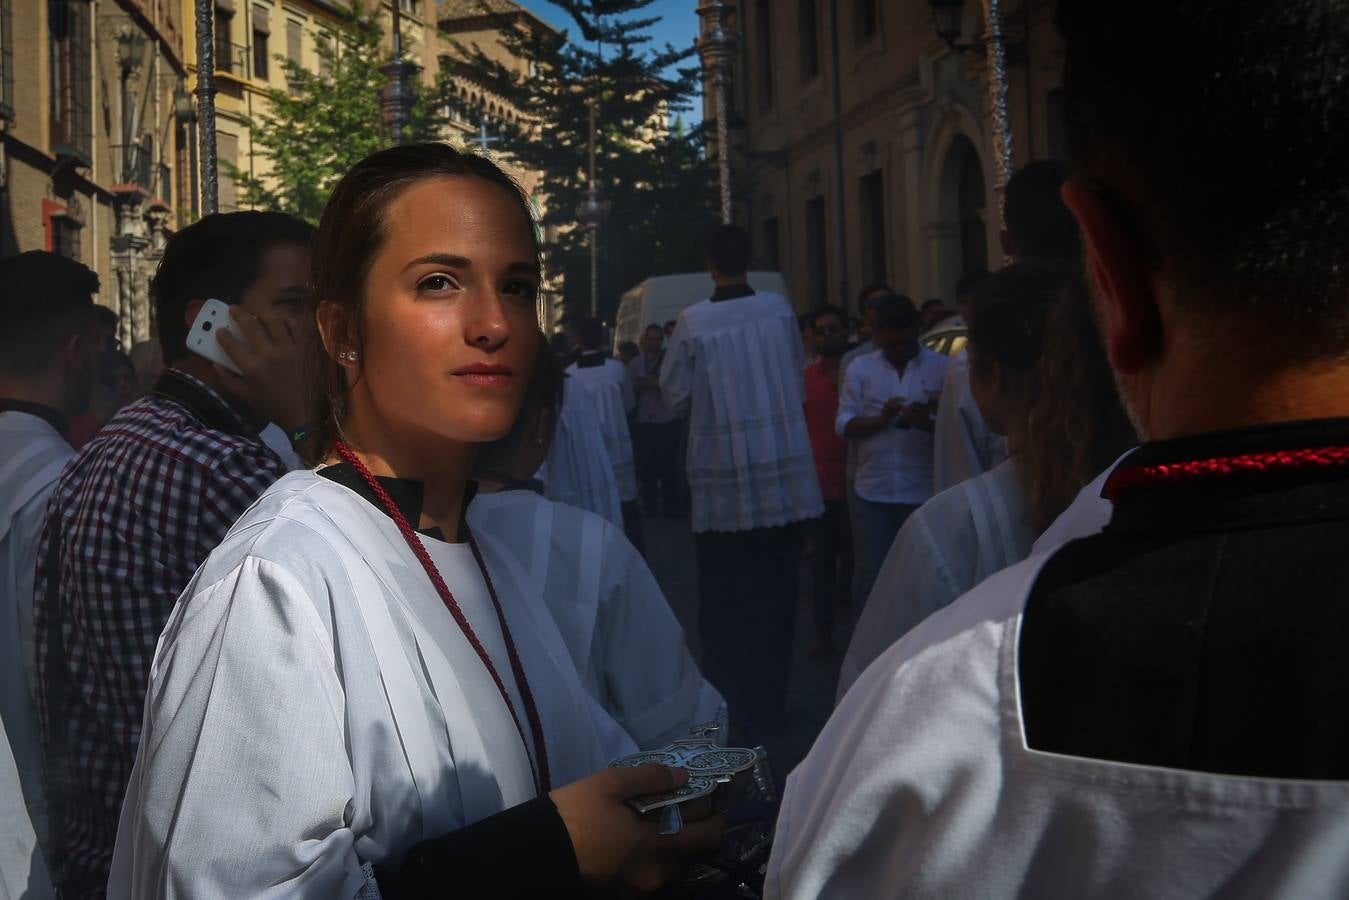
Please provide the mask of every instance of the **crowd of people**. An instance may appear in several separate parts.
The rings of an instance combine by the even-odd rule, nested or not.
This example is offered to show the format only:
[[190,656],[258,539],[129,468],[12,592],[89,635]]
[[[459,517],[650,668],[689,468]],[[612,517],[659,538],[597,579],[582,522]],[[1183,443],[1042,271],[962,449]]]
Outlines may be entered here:
[[[824,302],[800,317],[786,298],[749,285],[750,235],[729,224],[707,234],[710,293],[612,353],[601,322],[579,317],[556,342],[539,329],[540,248],[527,197],[493,161],[434,142],[383,149],[355,165],[336,186],[316,228],[277,212],[212,214],[172,235],[150,288],[157,339],[123,352],[93,271],[35,250],[0,263],[0,897],[574,897],[663,891],[723,842],[722,816],[662,825],[633,811],[633,799],[681,789],[690,773],[660,765],[608,766],[714,722],[720,739],[760,743],[792,722],[787,690],[804,572],[813,609],[810,655],[829,656],[849,629],[833,716],[785,785],[769,856],[711,896],[820,897],[1343,897],[1349,890],[1342,824],[1349,809],[1340,647],[1349,636],[1335,560],[1348,521],[1349,123],[1342,98],[1349,20],[1337,2],[1059,2],[1073,161],[1029,163],[1005,185],[1004,267],[962,277],[953,306],[871,284],[855,298],[860,319]],[[644,516],[688,522],[697,570],[699,662],[645,559]],[[230,366],[192,350],[208,299],[227,303],[231,324],[212,335]],[[964,338],[951,357],[923,344],[932,328]]]

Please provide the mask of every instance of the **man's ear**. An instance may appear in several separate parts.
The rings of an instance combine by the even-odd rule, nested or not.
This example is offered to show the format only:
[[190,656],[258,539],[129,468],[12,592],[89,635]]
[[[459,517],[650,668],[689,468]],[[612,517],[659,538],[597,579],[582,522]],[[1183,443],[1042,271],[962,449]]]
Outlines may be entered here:
[[1135,374],[1161,352],[1162,340],[1160,311],[1143,252],[1110,205],[1099,194],[1077,181],[1069,180],[1062,189],[1062,198],[1078,221],[1084,238],[1089,276],[1094,280],[1100,302],[1103,337],[1111,365],[1123,375]]
[[194,324],[198,315],[205,302],[205,298],[190,300],[185,309],[185,325],[190,330]]

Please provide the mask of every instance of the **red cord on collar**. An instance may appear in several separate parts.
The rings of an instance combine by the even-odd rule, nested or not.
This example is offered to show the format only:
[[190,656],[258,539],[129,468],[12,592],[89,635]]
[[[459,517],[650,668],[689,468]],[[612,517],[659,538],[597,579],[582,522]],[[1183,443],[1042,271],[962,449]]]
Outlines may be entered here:
[[1304,473],[1349,467],[1349,446],[1331,446],[1295,450],[1254,453],[1169,464],[1120,468],[1108,478],[1102,495],[1114,502],[1123,494],[1142,489],[1180,486],[1232,477],[1284,473]]

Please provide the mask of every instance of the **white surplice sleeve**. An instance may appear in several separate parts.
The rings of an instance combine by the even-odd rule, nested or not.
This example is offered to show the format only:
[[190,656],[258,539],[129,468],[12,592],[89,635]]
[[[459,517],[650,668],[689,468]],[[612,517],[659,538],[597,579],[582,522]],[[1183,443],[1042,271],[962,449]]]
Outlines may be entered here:
[[354,850],[356,834],[349,818],[356,787],[344,735],[344,692],[337,673],[331,640],[305,587],[297,577],[276,563],[247,556],[220,581],[202,587],[181,599],[163,633],[152,669],[140,749],[123,809],[109,887],[111,898],[245,897],[358,898],[375,890]]
[[671,337],[659,376],[660,389],[665,400],[678,417],[685,415],[688,411],[692,390],[692,342],[688,333],[687,319],[686,314],[681,314]]
[[651,749],[686,736],[690,726],[724,720],[725,703],[718,691],[702,675],[688,651],[683,631],[662,591],[643,559],[618,528],[603,522],[607,533],[603,542],[600,607],[596,622],[596,636],[591,648],[591,670],[600,676],[603,706],[642,749]]
[[954,601],[964,590],[951,568],[948,552],[962,552],[962,547],[942,547],[934,537],[929,522],[930,502],[908,518],[889,550],[855,628],[840,671],[835,703],[839,703],[861,674],[893,644],[933,613]]

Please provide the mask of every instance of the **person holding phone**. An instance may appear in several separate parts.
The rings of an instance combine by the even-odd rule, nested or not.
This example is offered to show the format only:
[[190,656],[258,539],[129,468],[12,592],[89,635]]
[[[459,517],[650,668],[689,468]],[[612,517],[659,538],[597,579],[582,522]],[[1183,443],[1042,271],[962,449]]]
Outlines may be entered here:
[[907,517],[933,494],[933,420],[947,364],[945,357],[920,345],[921,316],[908,297],[889,295],[876,303],[875,351],[857,358],[846,370],[835,426],[838,435],[856,444],[857,460],[854,488],[859,500],[860,528],[854,598],[859,609],[866,601],[888,550]]
[[178,601],[154,656],[140,748],[121,819],[108,896],[115,898],[189,897],[386,898],[435,896],[576,897],[592,889],[655,889],[680,869],[689,853],[716,845],[722,825],[711,819],[666,837],[624,804],[630,797],[675,789],[687,775],[661,766],[606,770],[607,760],[636,747],[587,692],[552,613],[508,546],[467,524],[477,449],[506,435],[526,411],[541,336],[536,311],[541,256],[527,200],[514,181],[489,160],[429,142],[386,149],[359,162],[336,186],[322,216],[315,245],[313,279],[321,337],[311,369],[317,469],[293,472],[268,489],[209,556]]
[[[286,468],[257,436],[269,420],[301,431],[308,413],[301,373],[305,348],[314,332],[308,269],[311,226],[280,213],[242,212],[205,217],[171,237],[150,288],[167,367],[149,395],[120,410],[66,468],[54,490],[40,544],[34,597],[37,697],[51,816],[53,874],[63,897],[101,896],[105,886],[124,789],[138,745],[151,658],[157,640],[180,592],[232,524]],[[240,376],[187,351],[185,338],[204,301],[213,297],[229,303],[250,346],[235,346]]]

